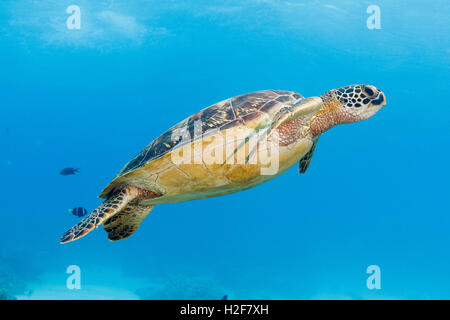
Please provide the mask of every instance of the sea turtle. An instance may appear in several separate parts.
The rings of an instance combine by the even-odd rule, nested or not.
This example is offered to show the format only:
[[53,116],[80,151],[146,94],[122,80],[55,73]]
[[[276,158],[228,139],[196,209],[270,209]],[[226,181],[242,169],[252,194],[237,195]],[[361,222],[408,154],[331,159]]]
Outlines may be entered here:
[[[321,134],[335,125],[368,119],[386,104],[385,94],[372,85],[353,85],[331,90],[318,97],[305,98],[297,92],[277,90],[267,90],[250,93],[227,99],[202,110],[176,125],[161,135],[124,166],[98,197],[107,199],[83,220],[62,235],[60,242],[65,243],[82,237],[102,223],[111,241],[128,238],[139,226],[155,205],[223,195],[247,189],[280,175],[298,161],[300,174],[306,172],[318,140]],[[273,171],[263,172],[275,162]]]

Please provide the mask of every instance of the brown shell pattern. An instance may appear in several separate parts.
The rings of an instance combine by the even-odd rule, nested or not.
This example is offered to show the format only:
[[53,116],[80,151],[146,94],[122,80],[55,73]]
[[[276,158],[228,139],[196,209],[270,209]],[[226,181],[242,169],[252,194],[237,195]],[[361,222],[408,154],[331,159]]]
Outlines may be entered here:
[[[248,122],[256,119],[260,117],[265,113],[269,115],[285,106],[290,106],[305,98],[296,92],[277,90],[265,90],[249,93],[231,98],[208,107],[186,119],[168,130],[152,142],[126,165],[116,176],[117,177],[142,166],[148,162],[162,156],[176,148],[183,146],[181,136],[176,140],[172,139],[172,134],[178,130],[183,130],[179,132],[189,133],[190,137],[196,137],[200,136],[205,137],[220,131],[239,125],[244,125]],[[197,128],[194,127],[197,122]]]

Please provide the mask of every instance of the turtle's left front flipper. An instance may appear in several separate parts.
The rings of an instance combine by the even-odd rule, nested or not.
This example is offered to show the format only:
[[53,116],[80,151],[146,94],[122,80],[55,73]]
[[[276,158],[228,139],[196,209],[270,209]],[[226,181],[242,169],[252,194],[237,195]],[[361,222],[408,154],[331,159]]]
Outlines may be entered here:
[[98,226],[105,220],[118,213],[127,206],[127,204],[137,197],[138,197],[139,193],[138,189],[131,186],[127,186],[112,196],[104,202],[85,218],[62,235],[59,243],[65,243],[73,241],[84,236]]

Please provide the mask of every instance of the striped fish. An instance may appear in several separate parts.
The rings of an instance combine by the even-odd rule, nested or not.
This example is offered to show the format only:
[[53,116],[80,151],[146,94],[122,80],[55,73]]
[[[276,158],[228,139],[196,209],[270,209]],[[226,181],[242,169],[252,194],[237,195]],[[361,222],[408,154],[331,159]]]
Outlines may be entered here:
[[77,207],[75,208],[67,210],[74,215],[78,217],[82,217],[86,215],[87,214],[87,210],[85,208],[81,207]]

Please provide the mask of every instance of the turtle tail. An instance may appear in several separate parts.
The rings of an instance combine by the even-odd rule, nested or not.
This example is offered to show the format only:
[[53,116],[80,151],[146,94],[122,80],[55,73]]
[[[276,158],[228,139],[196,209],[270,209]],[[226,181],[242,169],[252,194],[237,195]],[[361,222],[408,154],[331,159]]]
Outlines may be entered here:
[[128,186],[113,195],[93,211],[85,218],[76,225],[71,228],[63,234],[60,240],[61,244],[76,240],[84,236],[97,227],[105,220],[120,212],[124,208],[126,207],[129,202],[138,197],[139,193],[138,189],[132,186]]

